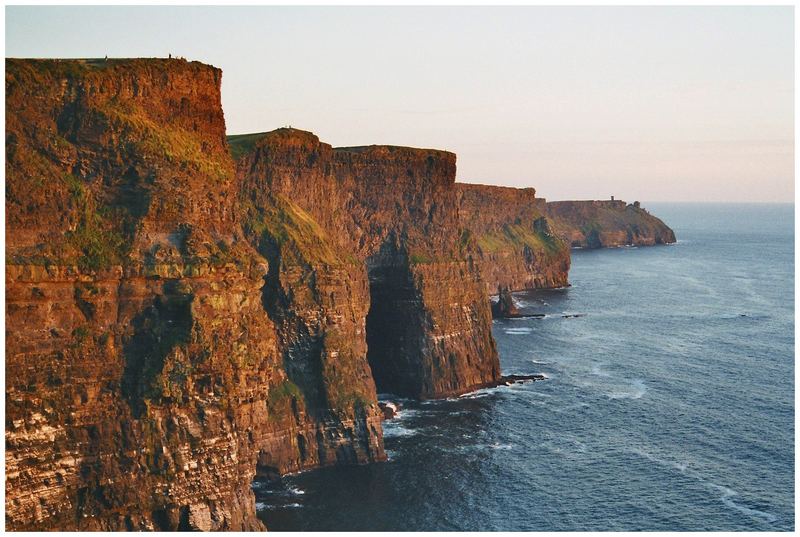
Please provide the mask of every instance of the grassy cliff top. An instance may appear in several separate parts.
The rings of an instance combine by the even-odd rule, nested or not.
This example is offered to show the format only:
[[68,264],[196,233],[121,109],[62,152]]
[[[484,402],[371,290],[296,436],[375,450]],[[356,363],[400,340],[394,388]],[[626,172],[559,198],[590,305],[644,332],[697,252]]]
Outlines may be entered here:
[[219,68],[196,61],[191,61],[181,58],[81,58],[77,59],[59,58],[6,58],[6,73],[16,73],[21,74],[25,69],[42,74],[48,74],[59,77],[76,77],[124,71],[135,71],[139,70],[151,72],[155,71],[165,73],[172,71],[189,69],[196,70],[210,70],[222,73]]
[[[271,144],[282,145],[293,145],[308,144],[330,146],[320,141],[316,135],[309,131],[288,127],[284,127],[271,131],[252,133],[228,135],[227,139],[232,157],[236,162],[243,156],[251,152],[261,145]],[[368,157],[385,158],[391,160],[400,158],[417,157],[429,157],[442,158],[455,161],[456,154],[445,150],[389,145],[367,145],[331,148],[336,152],[357,154]]]

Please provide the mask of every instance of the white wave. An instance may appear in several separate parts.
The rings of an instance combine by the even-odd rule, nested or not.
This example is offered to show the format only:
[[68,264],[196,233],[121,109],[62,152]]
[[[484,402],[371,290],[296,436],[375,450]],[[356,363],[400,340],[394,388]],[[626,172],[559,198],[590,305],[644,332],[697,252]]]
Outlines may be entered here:
[[764,520],[769,523],[777,521],[778,517],[771,513],[751,508],[746,507],[735,502],[732,498],[738,495],[738,493],[730,488],[712,483],[708,483],[708,485],[722,492],[722,496],[720,499],[725,506],[738,511],[748,516]]
[[303,506],[298,503],[294,503],[278,505],[269,504],[262,502],[256,502],[256,510],[259,511],[280,509],[291,508],[300,508]]
[[288,487],[288,492],[293,495],[304,495],[305,491],[297,487]]
[[721,492],[722,496],[719,498],[722,503],[728,507],[751,517],[762,519],[769,523],[777,521],[778,517],[771,513],[743,506],[731,499],[739,495],[736,491],[728,487],[709,482],[703,474],[690,468],[686,462],[680,462],[667,460],[653,455],[643,450],[634,448],[627,450],[660,465],[673,468],[688,476],[697,480],[707,486]]
[[384,438],[403,437],[414,435],[418,431],[403,426],[396,417],[389,420],[384,421],[383,426],[383,434]]
[[514,335],[518,335],[529,334],[533,331],[532,330],[531,328],[508,328],[503,331],[507,334]]
[[386,402],[399,403],[403,407],[410,403],[414,403],[418,401],[406,397],[402,397],[389,393],[378,393],[377,396],[379,402]]
[[637,379],[632,382],[632,390],[623,392],[614,392],[607,395],[610,399],[639,399],[645,395],[647,391],[647,387],[642,380]]
[[569,459],[579,457],[587,451],[585,444],[575,439],[561,438],[556,438],[551,441],[545,442],[541,444],[543,448],[556,455]]
[[473,399],[485,397],[490,395],[490,391],[483,389],[482,390],[478,390],[471,392],[466,393],[454,398],[448,398],[447,401],[456,401],[460,399]]
[[689,470],[687,462],[682,462],[670,461],[653,455],[643,450],[636,448],[629,448],[627,450],[662,466],[670,467],[697,479],[702,480],[704,479],[696,472]]
[[559,408],[553,408],[552,410],[559,413],[586,407],[589,407],[589,404],[585,403],[576,403],[578,404],[569,405]]
[[460,399],[474,399],[479,398],[486,397],[492,394],[505,389],[507,390],[509,387],[504,385],[487,388],[483,388],[470,392],[465,393],[460,395],[455,398],[448,398],[447,401],[456,401]]
[[591,374],[594,375],[602,377],[608,377],[611,375],[606,371],[602,369],[604,365],[605,364],[599,363],[595,363],[597,364],[593,364],[591,370]]
[[541,361],[534,359],[530,359],[531,363],[538,365],[550,365],[553,363],[551,362]]

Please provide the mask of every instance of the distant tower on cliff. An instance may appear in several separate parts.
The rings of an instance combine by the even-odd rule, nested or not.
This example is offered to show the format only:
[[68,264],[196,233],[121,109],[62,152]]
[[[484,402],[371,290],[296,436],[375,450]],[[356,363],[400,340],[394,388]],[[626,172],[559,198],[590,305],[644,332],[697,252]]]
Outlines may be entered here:
[[614,195],[611,196],[611,201],[614,201],[615,199]]

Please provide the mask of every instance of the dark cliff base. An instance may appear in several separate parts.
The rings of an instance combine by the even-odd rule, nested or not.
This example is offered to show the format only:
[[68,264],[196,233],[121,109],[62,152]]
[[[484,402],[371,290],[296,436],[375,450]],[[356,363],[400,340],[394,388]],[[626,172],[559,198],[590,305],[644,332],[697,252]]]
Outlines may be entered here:
[[455,184],[455,155],[444,151],[384,146],[333,148],[308,132],[290,129],[227,138],[220,100],[221,70],[184,60],[10,60],[6,61],[6,326],[6,523],[9,530],[259,530],[251,481],[320,466],[369,463],[386,459],[376,389],[422,399],[449,396],[504,383],[492,334],[489,290],[566,286],[570,245],[558,234],[574,222],[535,198],[534,191]]

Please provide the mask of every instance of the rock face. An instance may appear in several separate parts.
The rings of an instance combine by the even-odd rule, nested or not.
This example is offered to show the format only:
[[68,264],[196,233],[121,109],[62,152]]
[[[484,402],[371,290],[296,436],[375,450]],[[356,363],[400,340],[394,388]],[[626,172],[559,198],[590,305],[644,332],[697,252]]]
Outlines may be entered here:
[[512,294],[508,287],[499,286],[498,291],[498,301],[492,304],[492,314],[494,318],[509,318],[518,317],[520,313],[514,301]]
[[176,60],[74,61],[7,60],[6,271],[6,523],[8,529],[115,530],[156,529],[261,530],[250,485],[256,474],[268,475],[328,464],[376,461],[385,458],[375,389],[366,356],[365,327],[369,290],[363,268],[348,261],[333,247],[321,247],[331,258],[320,271],[318,252],[302,241],[326,242],[323,236],[295,232],[309,226],[306,213],[254,196],[237,178],[228,150],[220,101],[220,70],[208,66]]
[[[570,251],[559,235],[592,220],[593,214],[546,207],[533,191],[455,184],[455,155],[444,151],[383,146],[333,148],[310,133],[291,129],[227,138],[220,100],[221,70],[184,60],[12,60],[6,60],[6,523],[9,530],[260,530],[251,481],[320,466],[385,460],[377,390],[418,398],[442,397],[504,383],[491,330],[490,291],[566,285]],[[651,236],[647,212],[624,206],[631,241]],[[603,227],[598,238],[610,237],[619,230]],[[559,219],[552,226],[545,211]]]
[[458,187],[460,224],[462,228],[462,242],[475,258],[486,283],[488,293],[494,293],[500,287],[516,290],[540,288],[556,288],[568,285],[568,273],[570,265],[569,246],[553,232],[545,214],[545,199],[535,198],[535,190],[459,183]]
[[674,232],[659,219],[640,207],[639,201],[629,205],[623,201],[567,201],[547,202],[546,212],[549,219],[553,224],[553,229],[573,247],[591,248],[614,247],[629,245],[645,246],[672,243],[676,241]]
[[267,192],[276,199],[291,200],[318,225],[320,230],[362,273],[353,273],[354,280],[370,287],[370,305],[366,320],[367,355],[379,391],[419,398],[441,397],[468,391],[495,381],[499,376],[499,364],[491,330],[491,315],[478,268],[461,249],[455,175],[455,154],[442,151],[385,146],[333,148],[310,133],[293,129],[280,129],[272,132],[231,137],[232,152],[237,158],[237,175],[251,192]]
[[455,155],[440,151],[376,146],[335,150],[309,133],[287,129],[226,142],[218,69],[180,60],[6,61],[7,115],[7,181],[6,512],[8,529],[173,529],[234,530],[261,529],[250,484],[254,478],[330,464],[384,460],[377,388],[421,398],[451,395],[496,383],[500,376],[485,288],[478,268],[461,246],[455,185]]

